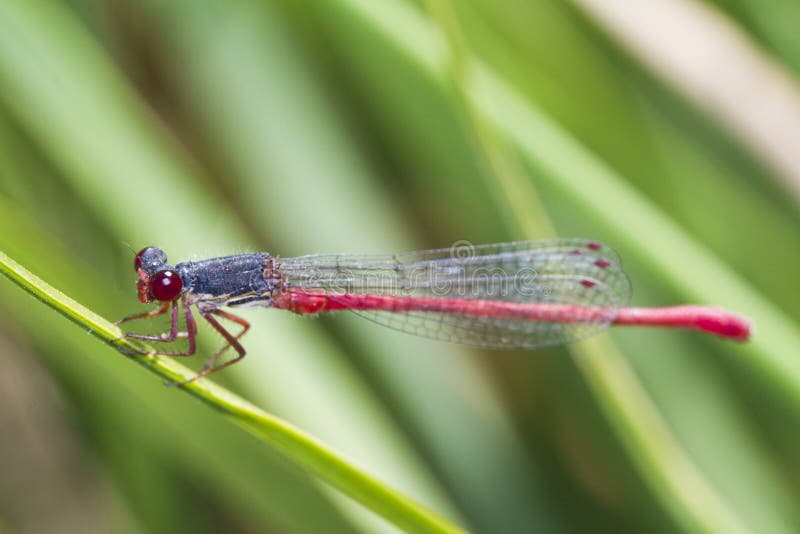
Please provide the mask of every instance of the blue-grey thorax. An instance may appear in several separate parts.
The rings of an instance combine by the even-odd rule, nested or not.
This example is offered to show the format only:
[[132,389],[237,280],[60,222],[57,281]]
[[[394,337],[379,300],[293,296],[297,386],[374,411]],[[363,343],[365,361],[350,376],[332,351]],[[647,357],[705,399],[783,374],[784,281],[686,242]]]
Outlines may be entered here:
[[190,261],[177,264],[176,269],[183,282],[185,290],[202,297],[206,300],[227,301],[226,305],[230,306],[243,305],[269,297],[273,288],[273,282],[265,277],[266,262],[271,258],[268,253],[257,253],[228,256],[195,262]]

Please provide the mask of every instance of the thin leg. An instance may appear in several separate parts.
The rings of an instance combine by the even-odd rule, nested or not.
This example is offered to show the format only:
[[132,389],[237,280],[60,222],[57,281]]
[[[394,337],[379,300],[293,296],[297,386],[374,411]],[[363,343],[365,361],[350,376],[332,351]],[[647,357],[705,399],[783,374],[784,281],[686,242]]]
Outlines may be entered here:
[[[216,309],[206,312],[201,312],[202,316],[225,338],[226,344],[213,355],[204,365],[201,371],[194,376],[184,381],[167,384],[169,386],[180,386],[188,384],[200,378],[208,376],[243,359],[246,354],[244,347],[239,343],[238,339],[248,331],[250,327],[250,323],[242,318],[225,311]],[[213,316],[213,314],[232,321],[242,326],[242,330],[235,336],[226,330]],[[229,347],[233,347],[239,355],[235,358],[219,365],[214,366],[218,359]]]
[[[188,338],[188,347],[186,351],[132,351],[124,349],[117,349],[124,354],[157,354],[170,356],[185,357],[194,355],[196,351],[196,346],[197,324],[193,317],[191,310],[191,306],[187,303],[185,298],[181,298],[181,303],[187,330],[186,332],[178,332],[179,318],[177,300],[172,302],[171,326],[170,332],[159,335],[125,334],[125,337],[154,341],[167,342],[171,342],[177,339]],[[165,310],[169,303],[165,303],[161,306]],[[163,312],[152,315],[159,315]]]
[[[178,338],[186,338],[189,334],[185,332],[178,332],[179,324],[178,301],[172,301],[171,323],[170,332],[154,335],[127,333],[123,336],[125,337],[153,341],[170,343],[174,341]],[[160,309],[151,312],[125,318],[122,320],[134,319],[142,317],[154,317],[165,313],[168,306],[170,306],[170,302],[164,302]]]
[[[242,326],[242,330],[233,338],[238,341],[250,328],[250,323],[246,320],[240,317],[220,309],[216,309],[209,312],[211,313],[236,323]],[[228,342],[222,347],[211,357],[203,364],[203,371],[207,371],[214,368],[214,366],[220,357],[233,343]]]
[[130,315],[122,318],[114,322],[115,325],[118,325],[124,322],[144,318],[150,318],[165,314],[170,304],[169,302],[162,302],[159,308],[151,310],[146,312]]

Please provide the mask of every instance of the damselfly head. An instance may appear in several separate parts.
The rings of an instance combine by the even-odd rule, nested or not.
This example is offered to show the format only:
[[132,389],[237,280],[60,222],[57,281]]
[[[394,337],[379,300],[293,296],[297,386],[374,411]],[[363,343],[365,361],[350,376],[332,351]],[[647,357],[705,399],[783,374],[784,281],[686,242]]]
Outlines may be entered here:
[[177,271],[167,264],[167,254],[162,250],[155,247],[146,247],[137,254],[134,262],[134,266],[140,278],[137,282],[137,288],[139,299],[142,303],[148,303],[157,300],[164,302],[174,300],[180,296],[183,288],[183,282]]

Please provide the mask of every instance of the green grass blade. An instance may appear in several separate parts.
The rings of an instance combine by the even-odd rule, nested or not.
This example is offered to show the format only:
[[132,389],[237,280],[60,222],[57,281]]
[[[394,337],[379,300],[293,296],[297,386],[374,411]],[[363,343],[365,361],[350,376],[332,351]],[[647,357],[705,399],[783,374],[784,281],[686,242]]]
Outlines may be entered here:
[[[230,392],[206,380],[202,380],[179,387],[228,417],[324,480],[398,526],[411,531],[452,533],[461,532],[461,529],[395,491],[353,466],[310,436],[289,424],[269,414]],[[33,296],[88,331],[97,338],[119,349],[142,350],[142,345],[120,337],[123,333],[117,327],[50,286],[15,262],[4,253],[0,251],[0,272]],[[168,358],[146,353],[131,358],[158,376],[171,382],[193,377],[193,372]]]
[[[158,243],[174,257],[189,257],[200,252],[252,249],[253,245],[234,212],[219,195],[204,187],[203,175],[157,121],[95,40],[62,5],[47,3],[12,2],[0,5],[0,94],[12,116],[40,150],[57,166],[67,184],[119,241],[141,245]],[[433,477],[394,427],[386,412],[346,358],[311,323],[295,322],[290,329],[281,325],[292,318],[263,313],[254,323],[248,342],[268,353],[274,366],[258,375],[259,393],[284,414],[345,452],[375,473],[440,511],[449,508]],[[291,389],[286,387],[288,379],[302,377]],[[355,509],[350,502],[341,498],[342,508]],[[373,440],[364,441],[362,435],[374,432]],[[38,58],[34,65],[26,60],[31,54]],[[327,373],[306,373],[324,367]]]

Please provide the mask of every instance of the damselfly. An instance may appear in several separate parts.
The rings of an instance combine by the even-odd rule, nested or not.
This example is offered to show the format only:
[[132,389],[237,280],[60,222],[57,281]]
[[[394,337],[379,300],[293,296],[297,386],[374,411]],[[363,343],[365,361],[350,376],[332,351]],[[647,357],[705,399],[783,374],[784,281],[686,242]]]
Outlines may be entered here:
[[[129,337],[167,343],[186,338],[188,349],[156,352],[173,356],[190,356],[196,352],[197,325],[192,307],[225,338],[225,343],[188,382],[207,376],[242,359],[247,353],[239,340],[251,326],[246,320],[221,308],[257,306],[288,310],[298,314],[318,314],[348,309],[385,326],[426,337],[486,348],[525,349],[571,342],[591,335],[610,325],[641,325],[694,329],[741,341],[749,338],[750,322],[718,308],[690,305],[656,308],[628,308],[631,287],[617,254],[604,244],[582,239],[558,239],[473,246],[467,243],[443,249],[388,255],[312,255],[281,259],[266,253],[241,254],[169,266],[165,252],[156,247],[143,248],[135,258],[139,299],[142,303],[159,302],[154,310],[125,317],[116,323],[171,313],[170,331],[159,335],[125,334]],[[221,318],[242,327],[234,336],[220,323]],[[232,346],[238,356],[219,364],[221,355]],[[185,330],[180,332],[180,315],[184,316]]]

